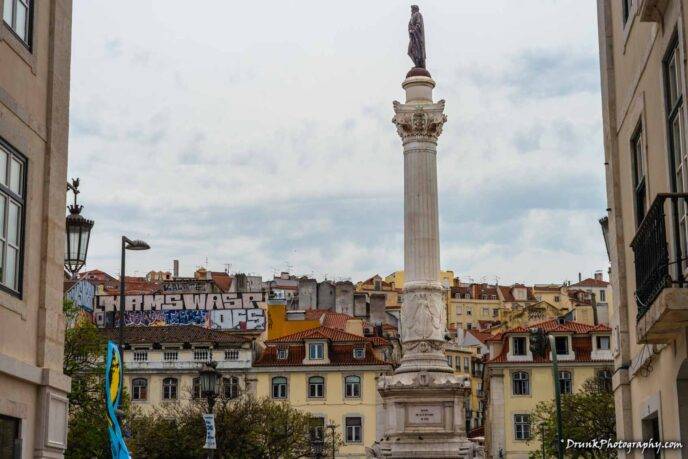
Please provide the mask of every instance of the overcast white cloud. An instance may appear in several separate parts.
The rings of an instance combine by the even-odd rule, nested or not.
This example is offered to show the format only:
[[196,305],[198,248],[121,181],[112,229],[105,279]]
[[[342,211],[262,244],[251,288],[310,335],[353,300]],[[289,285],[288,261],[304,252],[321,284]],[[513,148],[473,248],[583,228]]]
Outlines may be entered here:
[[[84,214],[96,220],[87,267],[118,271],[120,234],[147,240],[154,249],[129,257],[129,273],[171,268],[172,259],[179,258],[185,275],[203,263],[220,271],[229,262],[234,270],[270,275],[289,264],[296,273],[359,279],[377,272],[385,274],[402,267],[402,146],[392,123],[392,100],[404,97],[400,84],[412,62],[406,57],[408,1],[282,1],[266,2],[102,0],[74,2],[70,176],[81,176]],[[446,99],[448,120],[438,146],[442,264],[462,277],[506,281],[556,282],[608,266],[597,219],[605,213],[596,18],[593,0],[498,1],[426,1],[420,5],[425,18],[429,69],[437,82],[436,97]]]

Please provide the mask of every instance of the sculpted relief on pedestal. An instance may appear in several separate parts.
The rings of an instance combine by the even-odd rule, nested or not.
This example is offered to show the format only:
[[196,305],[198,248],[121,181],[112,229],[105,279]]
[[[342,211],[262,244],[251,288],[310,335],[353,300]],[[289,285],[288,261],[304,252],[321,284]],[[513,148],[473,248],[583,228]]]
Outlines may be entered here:
[[407,292],[404,299],[404,307],[402,310],[402,342],[410,341],[443,340],[443,332],[445,328],[446,318],[446,313],[441,293],[421,291]]

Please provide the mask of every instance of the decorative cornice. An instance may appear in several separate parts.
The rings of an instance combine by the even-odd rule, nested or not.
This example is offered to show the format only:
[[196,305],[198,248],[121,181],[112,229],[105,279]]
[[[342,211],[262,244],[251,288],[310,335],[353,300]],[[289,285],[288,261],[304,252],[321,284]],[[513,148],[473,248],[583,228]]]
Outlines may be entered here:
[[447,116],[443,113],[445,105],[445,100],[440,100],[439,102],[431,104],[403,104],[397,101],[393,101],[395,115],[392,121],[397,126],[397,132],[405,143],[408,140],[422,140],[436,142],[442,132],[443,124],[447,121]]

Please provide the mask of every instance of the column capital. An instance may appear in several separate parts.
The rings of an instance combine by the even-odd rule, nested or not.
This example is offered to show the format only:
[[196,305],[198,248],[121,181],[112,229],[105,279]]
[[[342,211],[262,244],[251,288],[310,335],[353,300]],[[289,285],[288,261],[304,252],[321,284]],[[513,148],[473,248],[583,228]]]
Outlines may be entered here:
[[409,141],[427,141],[435,143],[442,132],[443,124],[447,121],[447,117],[444,113],[445,101],[441,100],[436,103],[423,103],[421,104],[393,102],[395,115],[391,121],[396,125],[397,131],[400,136],[405,143]]

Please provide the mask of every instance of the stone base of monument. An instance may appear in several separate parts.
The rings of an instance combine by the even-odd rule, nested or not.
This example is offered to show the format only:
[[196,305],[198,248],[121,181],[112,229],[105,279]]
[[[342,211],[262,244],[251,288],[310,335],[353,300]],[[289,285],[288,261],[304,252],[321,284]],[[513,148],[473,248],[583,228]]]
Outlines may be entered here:
[[466,438],[464,399],[470,392],[470,380],[448,373],[426,372],[403,373],[380,377],[378,381],[378,389],[383,401],[384,431],[382,439],[369,451],[369,457],[400,458],[473,458],[474,445]]

